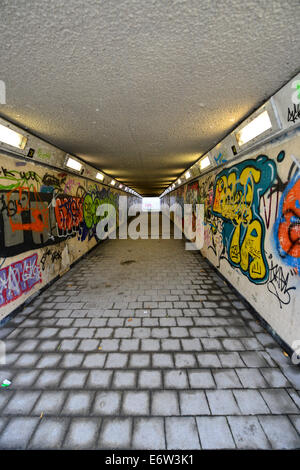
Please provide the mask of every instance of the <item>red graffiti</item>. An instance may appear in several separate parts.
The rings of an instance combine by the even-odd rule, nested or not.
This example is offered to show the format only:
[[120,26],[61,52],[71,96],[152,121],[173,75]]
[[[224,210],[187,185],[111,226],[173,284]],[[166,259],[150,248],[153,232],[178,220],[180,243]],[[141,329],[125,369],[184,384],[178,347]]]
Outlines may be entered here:
[[[42,232],[44,228],[48,228],[48,208],[46,203],[40,199],[39,195],[35,189],[32,193],[29,187],[23,187],[18,189],[17,194],[16,191],[11,191],[7,193],[7,205],[11,204],[15,207],[14,216],[9,216],[9,219],[12,231],[22,230],[27,231]],[[22,221],[22,215],[26,215],[29,221]],[[31,194],[33,194],[33,200],[31,200]]]
[[80,224],[83,220],[83,216],[82,199],[78,197],[58,197],[56,200],[55,213],[58,229],[66,231],[71,231],[75,228],[78,228]]
[[300,258],[300,178],[287,193],[283,202],[282,209],[282,216],[278,228],[278,237],[281,248],[290,256],[296,258]]

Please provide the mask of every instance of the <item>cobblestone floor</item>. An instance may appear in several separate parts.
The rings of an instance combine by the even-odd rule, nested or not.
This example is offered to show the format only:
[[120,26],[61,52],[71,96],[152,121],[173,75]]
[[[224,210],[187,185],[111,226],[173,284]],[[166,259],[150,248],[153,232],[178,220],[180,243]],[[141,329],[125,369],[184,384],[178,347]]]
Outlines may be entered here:
[[236,295],[197,252],[185,251],[183,240],[112,240],[98,247],[1,329],[0,334],[7,347],[7,364],[0,367],[0,379],[10,378],[12,386],[0,390],[0,448],[9,449],[102,449],[134,448],[141,449],[267,449],[300,448],[300,370],[291,364],[275,341],[258,323]]

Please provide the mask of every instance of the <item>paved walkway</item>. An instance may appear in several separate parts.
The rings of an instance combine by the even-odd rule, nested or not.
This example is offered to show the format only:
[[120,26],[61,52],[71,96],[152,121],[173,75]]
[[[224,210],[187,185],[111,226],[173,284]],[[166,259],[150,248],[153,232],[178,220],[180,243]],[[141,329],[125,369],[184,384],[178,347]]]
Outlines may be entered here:
[[300,421],[299,406],[300,375],[299,368],[292,366],[276,343],[260,326],[235,294],[197,252],[184,251],[184,242],[180,240],[112,240],[98,247],[41,295],[0,331],[7,348],[7,366],[0,366],[0,379],[9,378],[13,382],[9,388],[0,389],[0,448],[37,449],[53,448],[90,449],[98,448],[177,449],[243,449],[300,448]]

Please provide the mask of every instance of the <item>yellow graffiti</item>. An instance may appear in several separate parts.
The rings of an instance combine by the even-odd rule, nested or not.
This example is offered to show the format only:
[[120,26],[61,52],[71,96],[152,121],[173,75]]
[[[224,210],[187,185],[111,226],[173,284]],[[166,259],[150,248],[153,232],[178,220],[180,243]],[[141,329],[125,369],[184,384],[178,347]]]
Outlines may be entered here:
[[[216,182],[215,196],[213,206],[214,213],[217,213],[225,219],[231,221],[234,227],[229,248],[229,257],[232,262],[239,265],[243,271],[248,271],[251,279],[263,279],[266,273],[266,269],[261,251],[263,231],[260,220],[253,219],[253,209],[254,185],[260,181],[261,175],[261,171],[252,167],[246,167],[237,179],[237,173],[233,172],[228,176],[224,175]],[[242,241],[241,240],[241,225],[247,230]],[[241,189],[237,189],[238,184]]]

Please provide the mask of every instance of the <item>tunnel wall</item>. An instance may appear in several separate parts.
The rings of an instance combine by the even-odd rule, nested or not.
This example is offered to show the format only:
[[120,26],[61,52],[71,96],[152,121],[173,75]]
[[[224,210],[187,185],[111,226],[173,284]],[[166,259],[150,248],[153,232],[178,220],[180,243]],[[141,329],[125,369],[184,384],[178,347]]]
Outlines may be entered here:
[[[62,170],[55,170],[36,163],[14,158],[0,153],[0,321],[50,282],[67,271],[72,264],[101,241],[97,240],[96,227],[99,219],[96,215],[96,209],[100,204],[108,202],[115,206],[118,220],[118,201],[119,195],[127,196],[127,194],[123,192]],[[128,196],[128,205],[136,202],[136,196]]]
[[281,338],[292,348],[293,341],[300,340],[300,298],[299,294],[300,250],[300,173],[299,169],[300,151],[300,135],[298,131],[265,145],[256,151],[207,173],[198,179],[180,187],[163,198],[163,204],[172,205],[175,201],[183,207],[183,203],[197,204],[204,203],[204,244],[201,252],[240,293]]

